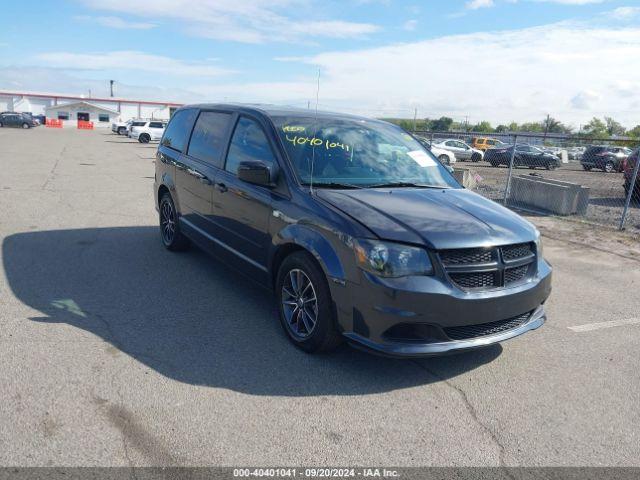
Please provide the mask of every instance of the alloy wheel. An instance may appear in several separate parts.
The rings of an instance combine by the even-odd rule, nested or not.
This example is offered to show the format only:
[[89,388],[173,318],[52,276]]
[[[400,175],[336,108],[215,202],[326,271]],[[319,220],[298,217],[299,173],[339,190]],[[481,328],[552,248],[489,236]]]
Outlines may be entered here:
[[161,209],[161,222],[162,234],[164,242],[168,245],[172,243],[175,235],[175,215],[173,207],[169,201],[163,201]]
[[311,335],[317,323],[318,315],[318,303],[315,289],[309,277],[302,269],[293,269],[288,272],[284,279],[281,294],[281,298],[282,306],[287,326],[293,336],[299,339],[305,339]]

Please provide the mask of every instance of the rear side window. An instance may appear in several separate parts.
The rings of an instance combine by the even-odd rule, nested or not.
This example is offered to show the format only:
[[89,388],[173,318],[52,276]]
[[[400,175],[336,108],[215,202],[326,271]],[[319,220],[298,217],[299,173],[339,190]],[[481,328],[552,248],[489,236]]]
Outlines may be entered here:
[[150,128],[163,128],[163,123],[161,122],[150,122],[149,125]]
[[230,122],[231,115],[226,113],[214,112],[205,112],[200,113],[195,125],[189,145],[188,154],[193,157],[220,168],[222,167],[223,160],[222,155]]
[[242,117],[238,122],[233,135],[226,160],[225,170],[235,174],[237,173],[238,165],[243,161],[262,161],[265,165],[270,166],[276,162],[266,136],[260,125],[254,121],[247,118]]
[[165,131],[161,141],[162,145],[178,151],[183,152],[186,146],[191,129],[197,113],[197,110],[193,109],[187,109],[185,110],[181,110],[175,113]]

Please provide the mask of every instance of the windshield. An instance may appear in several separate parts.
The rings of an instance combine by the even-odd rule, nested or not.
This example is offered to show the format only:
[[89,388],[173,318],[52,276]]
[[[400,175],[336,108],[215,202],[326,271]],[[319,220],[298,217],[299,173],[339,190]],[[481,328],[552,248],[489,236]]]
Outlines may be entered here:
[[416,185],[443,188],[460,186],[441,163],[415,139],[397,126],[372,120],[319,118],[292,116],[272,117],[296,173],[303,184],[310,184],[313,171],[313,186],[325,186],[372,187],[389,185],[408,186]]

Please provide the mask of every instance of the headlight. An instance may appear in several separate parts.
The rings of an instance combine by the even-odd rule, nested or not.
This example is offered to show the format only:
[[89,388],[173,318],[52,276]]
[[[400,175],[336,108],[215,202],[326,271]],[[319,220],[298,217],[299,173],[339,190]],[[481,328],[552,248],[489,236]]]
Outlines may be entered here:
[[431,275],[433,272],[433,268],[427,252],[423,248],[409,246],[397,243],[385,242],[373,240],[358,240],[354,242],[354,251],[357,265],[364,270],[382,277],[399,277],[413,275]]

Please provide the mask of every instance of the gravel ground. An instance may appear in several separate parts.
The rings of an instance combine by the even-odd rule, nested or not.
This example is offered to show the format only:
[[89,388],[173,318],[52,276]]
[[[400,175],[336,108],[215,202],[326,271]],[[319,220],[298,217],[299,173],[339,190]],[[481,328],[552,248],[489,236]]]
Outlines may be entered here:
[[[579,162],[571,161],[552,172],[542,169],[531,170],[521,167],[514,170],[513,175],[528,175],[532,173],[541,177],[571,182],[590,188],[590,199],[586,216],[575,217],[575,219],[610,226],[618,226],[622,213],[625,200],[623,173],[612,173],[608,174],[598,170],[584,171]],[[508,167],[491,167],[486,161],[476,163],[464,162],[457,162],[456,167],[469,169],[476,175],[477,183],[474,189],[483,195],[496,200],[502,200],[508,175]],[[626,226],[629,231],[640,235],[640,203],[633,202],[628,212]]]
[[554,267],[554,291],[547,304],[549,320],[542,328],[499,346],[455,356],[406,361],[376,357],[345,347],[327,355],[309,356],[292,347],[281,332],[270,294],[197,250],[178,254],[167,252],[160,244],[152,196],[154,145],[143,145],[103,132],[37,128],[29,131],[0,129],[0,416],[0,466],[330,466],[640,466],[640,369],[640,297],[634,294],[640,281],[640,262],[606,246],[597,230],[590,230],[586,246],[571,234],[554,228],[554,219],[538,219],[545,238],[545,255]]

